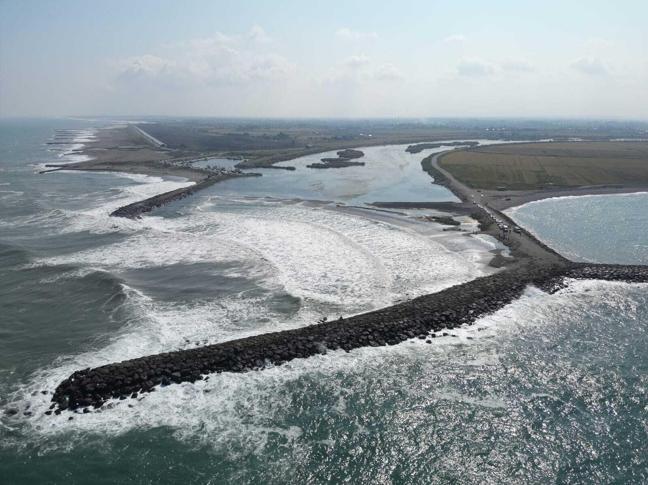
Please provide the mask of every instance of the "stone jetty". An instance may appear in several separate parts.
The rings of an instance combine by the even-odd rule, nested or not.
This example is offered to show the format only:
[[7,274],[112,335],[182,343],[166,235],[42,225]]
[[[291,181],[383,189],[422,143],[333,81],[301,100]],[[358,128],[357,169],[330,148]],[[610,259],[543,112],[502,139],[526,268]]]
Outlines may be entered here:
[[152,211],[154,208],[159,207],[173,201],[182,199],[195,193],[218,182],[229,178],[240,177],[260,176],[260,174],[252,173],[230,172],[225,172],[214,175],[210,175],[201,181],[193,185],[156,195],[147,199],[129,204],[118,208],[110,214],[110,216],[134,219],[140,218],[142,214]]
[[528,285],[533,285],[551,293],[562,287],[564,278],[579,278],[634,282],[648,282],[648,266],[598,265],[566,262],[548,265],[531,262],[523,265],[386,308],[355,316],[328,321],[297,329],[265,334],[203,347],[148,356],[75,372],[60,384],[54,392],[52,409],[46,413],[58,413],[67,410],[99,408],[111,399],[122,399],[153,391],[157,387],[183,382],[194,382],[211,373],[249,371],[339,349],[348,351],[359,347],[393,345],[411,339],[418,338],[429,342],[441,331],[472,323],[482,316],[495,312],[519,297]]

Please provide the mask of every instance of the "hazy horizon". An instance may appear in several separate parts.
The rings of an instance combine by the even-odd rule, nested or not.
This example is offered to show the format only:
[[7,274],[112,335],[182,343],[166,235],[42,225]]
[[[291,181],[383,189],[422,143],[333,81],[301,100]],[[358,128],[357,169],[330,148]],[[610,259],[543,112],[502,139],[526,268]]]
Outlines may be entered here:
[[548,3],[533,7],[505,0],[479,5],[465,1],[448,5],[417,1],[394,6],[362,1],[306,6],[294,1],[277,4],[193,1],[186,4],[145,0],[134,5],[124,1],[88,5],[77,0],[43,4],[0,1],[0,117],[28,116],[171,116],[239,118],[438,119],[495,118],[648,120],[648,36],[643,24],[648,15],[648,4],[640,1]]

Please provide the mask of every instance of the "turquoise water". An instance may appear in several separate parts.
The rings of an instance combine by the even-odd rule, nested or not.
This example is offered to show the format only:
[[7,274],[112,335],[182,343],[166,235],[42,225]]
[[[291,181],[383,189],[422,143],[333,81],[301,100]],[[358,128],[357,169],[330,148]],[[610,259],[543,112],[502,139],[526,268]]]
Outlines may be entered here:
[[[643,483],[647,482],[648,294],[647,286],[581,280],[552,296],[530,288],[522,299],[471,326],[428,345],[415,341],[391,347],[334,352],[258,372],[212,375],[208,381],[167,387],[145,397],[87,414],[44,415],[52,388],[73,370],[143,355],[309,324],[321,317],[365,311],[487,273],[480,257],[488,248],[481,242],[402,215],[340,208],[336,204],[249,198],[264,195],[264,185],[219,190],[219,183],[208,192],[169,206],[139,221],[113,220],[107,213],[123,203],[179,186],[184,182],[150,177],[70,173],[36,175],[33,163],[59,158],[44,145],[57,127],[86,129],[95,123],[34,120],[0,124],[0,358],[0,482],[5,483],[494,483]],[[298,171],[281,173],[312,200],[336,193],[333,185],[318,185]],[[645,228],[610,245],[602,228],[600,259],[613,260],[626,246],[645,240]],[[586,219],[552,218],[563,230],[544,237],[565,245],[572,228],[583,231]],[[430,181],[415,158],[405,169],[423,189]],[[381,192],[372,174],[366,175],[364,194],[390,197],[389,188]],[[627,206],[611,204],[601,215],[602,221],[626,216]],[[343,190],[335,201],[360,200]],[[397,152],[384,151],[386,161],[402,159]],[[399,198],[406,182],[395,178]]]

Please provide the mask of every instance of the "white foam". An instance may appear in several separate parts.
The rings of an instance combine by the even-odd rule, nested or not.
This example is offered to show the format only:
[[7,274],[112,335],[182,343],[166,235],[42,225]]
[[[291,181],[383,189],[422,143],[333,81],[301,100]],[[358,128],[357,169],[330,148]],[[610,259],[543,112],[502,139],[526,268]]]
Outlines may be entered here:
[[[322,205],[198,197],[199,204],[188,207],[179,219],[147,216],[137,222],[107,217],[114,208],[188,183],[124,174],[139,185],[125,187],[90,209],[59,213],[58,231],[120,231],[125,237],[118,242],[81,252],[39,260],[38,264],[70,264],[81,267],[81,273],[98,270],[124,275],[129,270],[179,264],[233,262],[232,271],[251,278],[269,289],[267,295],[252,298],[228,297],[218,301],[166,302],[152,298],[128,283],[122,286],[126,296],[122,308],[131,316],[128,323],[100,347],[58,360],[51,368],[43,369],[13,397],[23,405],[28,400],[35,415],[27,420],[37,440],[66,434],[69,447],[89,433],[115,436],[136,428],[173,427],[179,439],[220,445],[236,440],[248,451],[264,445],[270,435],[279,434],[289,441],[298,440],[303,430],[297,427],[279,428],[270,424],[273,416],[284,408],[290,393],[281,391],[292,382],[310,374],[339,394],[337,413],[347,412],[340,376],[360,372],[383,377],[386,366],[397,369],[399,363],[419,360],[433,370],[437,359],[453,356],[460,348],[484,346],[488,352],[465,362],[471,366],[497,365],[498,358],[489,343],[533,326],[548,325],[552,317],[566,311],[583,312],[592,298],[613,300],[625,314],[632,315],[632,303],[622,298],[622,283],[578,281],[552,296],[530,288],[519,300],[474,325],[451,330],[452,337],[437,337],[429,345],[418,339],[390,347],[357,349],[349,353],[338,351],[299,360],[261,372],[212,375],[208,381],[165,387],[138,401],[110,403],[99,412],[82,415],[43,416],[51,397],[39,394],[40,389],[53,389],[74,370],[171,350],[311,324],[325,311],[334,309],[347,314],[375,308],[472,279],[488,271],[474,256],[492,249],[489,241],[441,231],[437,225],[372,215],[371,211],[345,212]],[[269,297],[282,289],[302,300],[298,312],[290,317],[272,311]],[[503,404],[497,396],[476,398],[446,389],[435,398],[460,400],[468,405],[497,408]]]
[[[83,149],[87,144],[96,140],[96,129],[90,127],[89,129],[69,130],[65,135],[66,142],[71,135],[72,139],[69,142],[58,145],[50,145],[49,151],[56,151],[61,152],[56,156],[61,159],[57,163],[62,165],[92,160],[92,157],[78,153],[77,152]],[[46,170],[45,164],[38,164],[38,170]],[[56,141],[57,136],[53,137]],[[59,135],[58,140],[62,139]]]
[[[253,261],[257,266],[272,267],[278,284],[297,297],[361,310],[391,303],[397,299],[432,292],[473,278],[488,271],[475,261],[474,254],[480,247],[474,244],[465,254],[451,252],[433,238],[408,229],[354,214],[345,214],[327,209],[277,203],[251,204],[245,208],[209,210],[212,204],[208,203],[180,218],[170,219],[147,217],[137,222],[138,232],[122,242],[77,253],[41,260],[40,264],[79,264],[110,269],[124,269],[204,262]],[[121,200],[106,206],[80,213],[84,215],[99,217],[122,204]],[[81,227],[78,221],[71,227],[76,231]],[[105,224],[115,224],[113,218]]]
[[[632,316],[638,303],[625,295],[627,284],[585,280],[572,282],[569,287],[551,296],[531,288],[517,301],[495,313],[479,320],[472,326],[450,331],[460,337],[435,338],[430,345],[415,340],[389,347],[355,349],[348,353],[340,351],[292,361],[280,367],[240,374],[228,373],[211,375],[209,380],[160,388],[140,400],[111,401],[99,413],[75,414],[75,419],[68,422],[68,413],[58,416],[42,416],[49,404],[49,397],[36,392],[43,388],[52,388],[76,369],[131,357],[138,352],[160,348],[148,332],[131,328],[110,345],[98,352],[87,352],[51,369],[44,370],[15,397],[30,401],[34,416],[26,420],[34,432],[33,437],[46,446],[50,437],[52,446],[62,446],[56,437],[65,433],[67,446],[73,447],[76,441],[93,434],[115,436],[132,430],[167,426],[173,428],[178,439],[190,442],[198,441],[225,450],[231,442],[249,451],[263,447],[271,435],[279,433],[289,441],[299,438],[302,430],[296,426],[283,428],[268,424],[284,409],[291,394],[281,391],[293,382],[306,376],[312,377],[338,395],[338,403],[330,412],[348,416],[345,395],[354,391],[346,388],[339,375],[383,376],[408,362],[419,361],[433,372],[440,363],[448,360],[466,360],[464,365],[483,366],[499,365],[499,359],[493,352],[493,340],[505,339],[528,332],[530,327],[544,328],[556,324],[555,315],[567,312],[578,314],[594,300],[604,300]],[[442,388],[432,397],[437,400],[450,400],[473,406],[499,409],[507,406],[505,400],[497,396],[474,397],[450,388]],[[400,391],[406,393],[419,391],[402,381]],[[171,332],[164,331],[157,339],[174,338],[175,329]],[[134,294],[132,300],[146,303],[146,296]],[[481,361],[473,359],[476,354]]]
[[[155,217],[147,217],[144,224],[138,220],[110,217],[111,213],[120,207],[180,188],[187,187],[195,184],[195,182],[186,180],[167,180],[160,177],[116,172],[92,172],[96,173],[103,173],[137,182],[137,184],[119,187],[116,194],[99,194],[95,200],[87,201],[90,207],[86,209],[64,211],[65,217],[65,223],[61,226],[57,226],[60,233],[71,233],[85,231],[96,233],[102,233],[120,231],[135,232],[147,225],[154,226],[159,218]],[[64,174],[79,175],[83,172],[75,171],[60,171]]]

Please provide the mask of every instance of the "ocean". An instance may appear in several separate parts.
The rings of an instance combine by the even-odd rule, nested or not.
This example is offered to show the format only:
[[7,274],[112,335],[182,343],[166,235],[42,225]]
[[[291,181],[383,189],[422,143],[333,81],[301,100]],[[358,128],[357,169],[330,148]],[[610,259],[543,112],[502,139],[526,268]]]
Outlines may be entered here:
[[[552,296],[530,287],[520,300],[429,345],[417,340],[389,347],[330,352],[261,371],[212,375],[209,380],[170,386],[97,412],[45,416],[53,388],[74,370],[145,355],[312,324],[324,316],[351,315],[438,290],[494,271],[485,264],[499,247],[495,240],[449,231],[418,218],[432,211],[375,211],[363,205],[368,202],[394,200],[456,200],[445,188],[433,185],[419,163],[430,151],[411,156],[400,146],[365,148],[367,166],[315,171],[304,167],[324,154],[284,163],[297,171],[263,170],[263,177],[225,181],[135,221],[111,218],[107,214],[121,205],[188,184],[182,179],[119,174],[67,172],[37,174],[45,162],[80,160],[77,150],[107,121],[61,120],[2,120],[0,124],[0,481],[4,483],[395,483],[640,483],[648,481],[648,292],[645,285],[579,280]],[[601,262],[646,263],[646,195],[547,200],[514,210],[513,218],[570,257]],[[57,130],[75,130],[69,145],[47,145]],[[475,230],[475,222],[462,218],[462,229]]]

